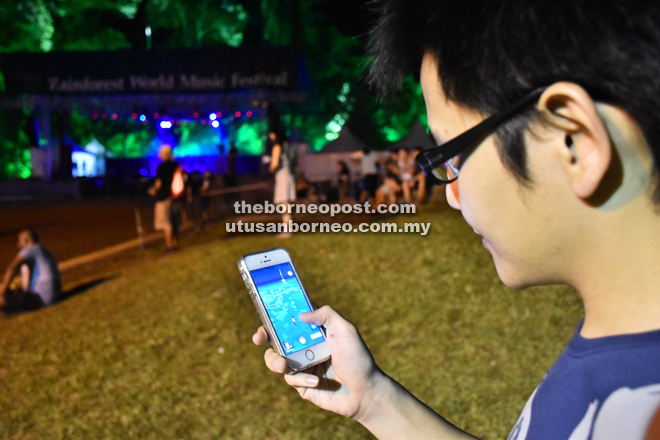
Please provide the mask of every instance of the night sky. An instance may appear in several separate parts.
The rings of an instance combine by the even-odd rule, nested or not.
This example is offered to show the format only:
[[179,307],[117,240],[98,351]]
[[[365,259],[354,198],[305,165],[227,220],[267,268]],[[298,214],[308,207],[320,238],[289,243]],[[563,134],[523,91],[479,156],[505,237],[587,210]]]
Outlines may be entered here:
[[328,24],[335,25],[341,32],[354,37],[366,37],[370,30],[376,17],[371,1],[363,0],[334,0],[325,4],[320,8],[327,20]]

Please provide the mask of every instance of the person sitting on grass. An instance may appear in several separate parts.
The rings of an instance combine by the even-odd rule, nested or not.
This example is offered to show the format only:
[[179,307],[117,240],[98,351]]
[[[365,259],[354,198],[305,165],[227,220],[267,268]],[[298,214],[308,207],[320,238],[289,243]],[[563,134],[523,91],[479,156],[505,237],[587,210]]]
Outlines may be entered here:
[[[6,270],[0,286],[0,309],[7,312],[17,312],[34,310],[51,305],[60,300],[62,293],[60,275],[55,258],[39,241],[38,233],[32,229],[27,229],[19,232],[17,245],[19,249],[18,254],[9,265]],[[12,280],[19,275],[21,276],[20,286],[11,287]]]
[[352,182],[351,180],[350,169],[345,161],[338,161],[337,166],[337,182],[339,197],[339,203],[349,203],[349,199],[352,195],[351,188]]
[[[419,163],[434,182],[445,183],[448,204],[459,211],[490,253],[501,281],[513,288],[562,283],[574,287],[583,301],[585,314],[565,350],[532,393],[508,439],[660,439],[660,133],[660,3],[637,0],[595,2],[543,0],[383,1],[372,47],[371,79],[382,88],[392,91],[408,73],[419,72],[430,130],[440,147],[420,153]],[[473,438],[433,411],[380,370],[354,325],[328,306],[300,316],[300,321],[326,327],[332,360],[303,373],[285,376],[286,382],[318,407],[354,418],[379,438],[408,439],[430,438],[445,439]],[[287,362],[271,349],[264,354],[267,368],[283,374]],[[267,343],[266,332],[261,327],[252,339],[258,345]]]
[[422,168],[417,164],[416,159],[418,155],[422,152],[422,148],[416,145],[412,150],[411,156],[412,181],[411,179],[410,191],[416,191],[415,202],[418,205],[425,203],[426,197],[426,176]]
[[397,203],[398,197],[402,189],[401,184],[401,172],[398,165],[398,150],[394,149],[389,151],[388,156],[384,163],[385,169],[385,176],[382,184],[377,189],[374,201],[375,207],[386,203],[386,197],[388,200],[390,205]]
[[401,147],[398,151],[398,161],[399,175],[401,182],[401,191],[406,204],[411,204],[411,191],[413,184],[413,168],[410,162],[410,150],[406,147]]

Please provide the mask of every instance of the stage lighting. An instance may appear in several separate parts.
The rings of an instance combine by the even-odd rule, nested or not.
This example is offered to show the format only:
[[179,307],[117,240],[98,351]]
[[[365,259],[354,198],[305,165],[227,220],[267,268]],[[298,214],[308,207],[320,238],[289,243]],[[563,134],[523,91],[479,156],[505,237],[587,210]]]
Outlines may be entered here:
[[172,123],[171,122],[167,120],[164,120],[160,122],[160,127],[164,129],[168,129],[172,127]]
[[211,124],[214,128],[218,128],[220,124],[219,123],[217,120],[213,120]]

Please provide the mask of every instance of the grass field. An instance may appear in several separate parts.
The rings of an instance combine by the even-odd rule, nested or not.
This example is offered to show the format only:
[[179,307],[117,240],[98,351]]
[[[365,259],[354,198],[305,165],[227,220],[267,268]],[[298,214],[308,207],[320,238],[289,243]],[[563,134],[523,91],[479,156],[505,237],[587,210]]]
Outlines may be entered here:
[[12,439],[347,439],[370,438],[370,434],[355,422],[315,408],[263,365],[263,348],[253,346],[249,340],[259,322],[235,265],[242,253],[284,245],[292,254],[305,287],[318,305],[331,304],[358,327],[382,369],[459,427],[485,439],[505,439],[529,396],[570,337],[583,311],[575,293],[566,287],[537,288],[518,293],[501,285],[488,253],[458,213],[439,205],[425,208],[421,214],[396,218],[397,222],[434,222],[428,237],[398,234],[298,234],[284,242],[266,234],[225,239],[220,225],[177,254],[163,255],[153,251],[118,268],[119,276],[48,309],[0,320],[0,437]]

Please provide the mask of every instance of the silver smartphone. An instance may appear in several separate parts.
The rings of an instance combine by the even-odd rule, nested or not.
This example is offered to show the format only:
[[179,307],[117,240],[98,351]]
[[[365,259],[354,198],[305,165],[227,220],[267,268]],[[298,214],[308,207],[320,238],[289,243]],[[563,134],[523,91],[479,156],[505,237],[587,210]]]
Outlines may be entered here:
[[261,321],[269,336],[273,349],[286,359],[289,372],[297,372],[331,359],[324,328],[302,322],[298,314],[315,310],[299,278],[288,252],[282,247],[268,250],[244,255],[238,262],[238,267]]

